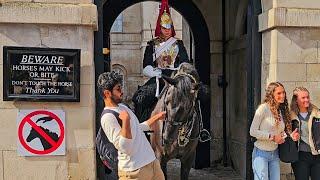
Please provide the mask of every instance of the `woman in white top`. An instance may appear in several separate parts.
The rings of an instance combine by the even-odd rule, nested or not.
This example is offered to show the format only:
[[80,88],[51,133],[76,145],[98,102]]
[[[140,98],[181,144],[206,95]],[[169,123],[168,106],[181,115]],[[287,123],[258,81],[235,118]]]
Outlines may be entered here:
[[[254,145],[254,149],[252,155],[252,166],[255,180],[280,180],[280,166],[278,148],[278,144],[284,143],[285,135],[284,131],[286,126],[287,130],[291,131],[291,125],[288,104],[284,87],[281,83],[277,82],[272,82],[267,86],[265,98],[263,102],[258,108],[255,113],[255,115],[250,128],[250,135],[257,139]],[[295,132],[292,136],[297,136]]]

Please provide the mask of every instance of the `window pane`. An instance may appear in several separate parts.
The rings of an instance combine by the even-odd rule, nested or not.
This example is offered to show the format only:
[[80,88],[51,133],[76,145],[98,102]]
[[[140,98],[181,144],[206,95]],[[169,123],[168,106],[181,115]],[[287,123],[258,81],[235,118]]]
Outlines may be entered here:
[[117,18],[112,26],[111,31],[112,32],[123,32],[123,16],[121,13]]

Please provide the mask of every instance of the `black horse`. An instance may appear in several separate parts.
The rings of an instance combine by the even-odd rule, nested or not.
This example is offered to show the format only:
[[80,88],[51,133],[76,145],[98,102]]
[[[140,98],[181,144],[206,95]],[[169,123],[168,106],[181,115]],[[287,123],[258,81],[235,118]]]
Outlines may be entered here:
[[199,76],[194,66],[187,64],[182,64],[182,65],[176,74],[171,78],[167,77],[163,77],[169,84],[164,90],[152,113],[152,115],[164,110],[167,112],[165,121],[160,121],[156,124],[152,126],[154,133],[151,134],[151,143],[157,157],[160,161],[162,169],[166,177],[166,167],[168,160],[176,158],[181,161],[180,179],[187,180],[189,175],[190,170],[195,158],[196,150],[199,138],[200,130],[202,129],[201,124],[201,117],[199,105],[197,98],[199,87]]

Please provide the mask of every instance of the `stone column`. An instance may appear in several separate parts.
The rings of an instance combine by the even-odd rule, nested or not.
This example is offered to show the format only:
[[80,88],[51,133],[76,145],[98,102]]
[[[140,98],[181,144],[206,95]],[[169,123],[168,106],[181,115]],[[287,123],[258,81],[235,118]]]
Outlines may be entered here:
[[[64,48],[81,49],[81,65],[80,90],[81,94],[79,103],[56,102],[41,102],[3,101],[3,81],[1,77],[0,91],[0,180],[17,179],[49,180],[60,179],[96,179],[95,147],[94,143],[95,133],[95,89],[93,49],[94,49],[94,31],[97,30],[97,9],[91,0],[1,0],[0,6],[0,77],[3,73],[3,46],[43,47],[48,48]],[[17,127],[16,120],[19,109],[61,109],[65,111],[66,119],[66,156],[33,157],[20,157],[17,153]]]
[[[309,89],[313,103],[318,106],[320,102],[319,84],[320,78],[320,58],[319,54],[320,36],[320,4],[318,0],[289,0],[262,0],[263,11],[259,18],[259,29],[262,34],[262,81],[261,85],[262,91],[262,98],[264,97],[267,84],[273,81],[279,81],[284,84],[287,92],[287,97],[290,102],[293,88],[297,86],[303,86]],[[281,168],[282,178],[290,177],[286,175],[291,171],[289,164],[282,164]]]

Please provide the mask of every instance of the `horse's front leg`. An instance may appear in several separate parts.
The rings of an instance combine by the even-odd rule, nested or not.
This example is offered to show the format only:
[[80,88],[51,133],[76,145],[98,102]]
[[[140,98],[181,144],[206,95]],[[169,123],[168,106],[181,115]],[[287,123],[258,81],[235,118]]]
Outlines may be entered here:
[[169,161],[165,160],[163,159],[165,158],[161,158],[160,162],[162,171],[163,171],[164,175],[166,180],[168,179],[167,174],[167,162]]
[[190,171],[190,170],[195,159],[196,154],[194,149],[194,151],[187,154],[187,155],[180,159],[181,162],[180,177],[181,180],[188,180],[189,175]]

